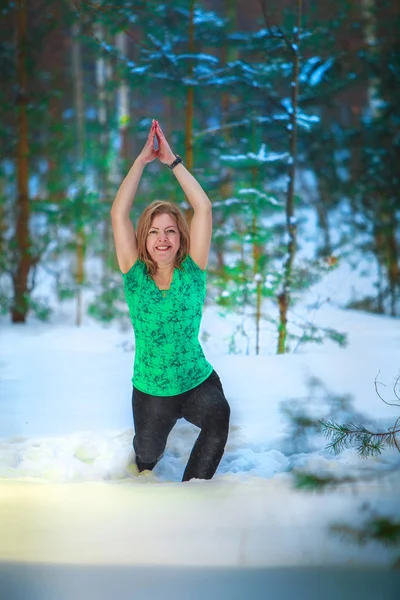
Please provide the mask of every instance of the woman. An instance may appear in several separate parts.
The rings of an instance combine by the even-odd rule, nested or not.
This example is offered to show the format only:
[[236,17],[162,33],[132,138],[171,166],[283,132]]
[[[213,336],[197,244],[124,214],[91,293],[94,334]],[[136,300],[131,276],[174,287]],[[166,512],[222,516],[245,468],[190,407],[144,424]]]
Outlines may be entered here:
[[[118,263],[123,275],[125,293],[135,334],[136,345],[134,366],[132,403],[135,434],[133,441],[136,465],[139,471],[152,470],[163,455],[169,433],[179,418],[184,418],[201,429],[191,453],[181,481],[212,478],[223,455],[228,434],[230,411],[219,377],[204,356],[198,337],[203,305],[206,291],[206,270],[212,234],[211,203],[200,185],[184,166],[181,158],[173,153],[157,121],[153,120],[146,144],[121,185],[111,209],[113,231]],[[171,169],[178,180],[194,211],[189,231],[185,218],[176,206],[169,202],[153,202],[140,217],[136,236],[129,214],[144,167],[157,158]]]

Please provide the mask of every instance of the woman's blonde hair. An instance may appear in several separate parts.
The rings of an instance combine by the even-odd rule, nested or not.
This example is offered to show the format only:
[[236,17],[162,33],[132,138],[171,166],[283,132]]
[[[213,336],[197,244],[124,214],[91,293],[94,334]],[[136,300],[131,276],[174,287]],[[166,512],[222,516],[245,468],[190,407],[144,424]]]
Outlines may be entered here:
[[137,239],[139,260],[143,261],[147,268],[148,273],[152,278],[157,272],[157,265],[153,260],[148,252],[146,244],[149,231],[151,227],[154,217],[160,214],[169,214],[175,219],[180,235],[180,246],[175,258],[175,267],[179,267],[189,252],[189,246],[190,242],[189,229],[187,222],[183,213],[176,205],[170,202],[157,200],[152,202],[143,212],[138,220],[137,233]]

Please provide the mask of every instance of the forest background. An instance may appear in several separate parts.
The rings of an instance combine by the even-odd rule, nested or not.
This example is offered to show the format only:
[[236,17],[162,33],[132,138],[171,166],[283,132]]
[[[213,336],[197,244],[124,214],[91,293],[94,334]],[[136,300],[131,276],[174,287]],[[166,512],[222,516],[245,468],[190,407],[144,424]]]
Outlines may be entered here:
[[[346,336],[330,328],[317,328],[310,320],[297,323],[292,309],[305,291],[344,261],[374,279],[372,294],[356,290],[349,307],[398,317],[400,282],[399,236],[400,90],[399,3],[387,1],[239,0],[109,1],[65,0],[1,1],[0,33],[1,68],[0,165],[0,309],[14,323],[25,323],[29,314],[50,321],[53,303],[74,302],[75,324],[82,325],[87,315],[108,323],[128,316],[111,233],[110,207],[120,183],[145,142],[152,117],[159,120],[174,151],[183,156],[185,163],[204,187],[213,203],[214,229],[207,303],[219,306],[222,312],[251,315],[254,342],[247,352],[260,354],[260,329],[266,321],[275,332],[277,353],[291,351],[300,340],[320,342],[327,338],[344,345]],[[156,162],[146,168],[132,211],[133,222],[151,199],[176,200],[190,218],[189,206],[171,172]],[[305,234],[308,222],[317,219],[311,254]],[[38,293],[36,283],[44,275],[53,285],[50,294]],[[84,291],[92,292],[92,301],[84,302]]]

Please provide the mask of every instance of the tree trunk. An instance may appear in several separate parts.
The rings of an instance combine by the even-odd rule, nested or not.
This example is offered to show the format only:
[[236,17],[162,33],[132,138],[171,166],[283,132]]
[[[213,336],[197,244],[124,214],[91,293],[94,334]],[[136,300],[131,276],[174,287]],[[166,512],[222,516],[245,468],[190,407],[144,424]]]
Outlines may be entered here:
[[6,264],[5,254],[6,250],[5,243],[5,238],[7,230],[7,227],[4,201],[5,197],[5,177],[0,174],[0,272],[4,272]]
[[[100,203],[109,203],[108,187],[109,169],[109,128],[107,127],[108,111],[106,84],[108,77],[108,73],[107,64],[109,59],[100,54],[96,60],[96,84],[98,92],[98,119],[101,131],[100,136],[100,147],[101,165],[98,172],[98,178],[100,187],[99,194]],[[114,255],[110,253],[110,219],[106,217],[101,224],[102,240],[101,252],[102,268],[102,287],[104,290],[108,278],[110,257]],[[99,40],[105,41],[103,25],[99,24],[96,28],[96,33]],[[105,211],[106,216],[110,211]]]
[[286,204],[286,223],[288,235],[288,244],[286,257],[284,267],[284,276],[282,290],[278,296],[278,300],[280,319],[278,330],[278,342],[277,353],[281,354],[286,352],[287,329],[287,315],[290,304],[290,295],[292,279],[292,271],[296,248],[296,238],[297,228],[294,218],[294,198],[296,167],[297,139],[297,111],[299,80],[299,65],[300,61],[299,54],[300,32],[302,21],[302,0],[298,0],[297,7],[297,26],[294,34],[293,55],[293,75],[291,83],[291,108],[289,132],[290,157],[289,172],[289,179]]
[[31,249],[31,243],[29,233],[29,220],[30,216],[28,158],[29,154],[27,104],[27,85],[28,81],[27,68],[27,12],[25,0],[18,0],[16,17],[17,21],[16,51],[17,57],[17,80],[18,86],[17,101],[17,126],[18,130],[17,153],[17,186],[18,190],[16,208],[16,236],[15,269],[13,273],[14,296],[11,311],[11,318],[13,323],[25,323],[29,308],[28,297],[28,277],[30,268],[32,264]]
[[193,166],[193,125],[194,103],[194,90],[193,86],[188,86],[187,93],[186,118],[185,139],[186,161],[187,166],[188,170],[191,170]]
[[[81,47],[79,37],[81,29],[79,22],[75,22],[72,27],[72,62],[75,103],[77,134],[77,161],[80,171],[83,167],[85,139],[85,125],[84,104],[83,81]],[[76,228],[76,273],[77,295],[76,318],[76,325],[80,326],[82,322],[82,287],[84,280],[84,262],[86,247],[86,239],[84,227],[80,220],[82,207],[82,199],[84,184],[82,171],[80,172],[79,179],[77,183],[78,191],[78,222]]]
[[[121,78],[117,96],[117,103],[120,143],[120,157],[124,160],[129,160],[128,128],[128,125],[130,117],[129,90],[126,80]],[[127,44],[127,35],[123,32],[121,32],[116,35],[116,45],[123,56],[127,56],[128,47]],[[118,182],[120,178],[120,173],[117,173]]]
[[[396,232],[397,218],[396,212],[390,204],[390,199],[383,196],[374,200],[374,230],[375,242],[374,247],[377,252],[377,260],[381,262],[386,271],[391,316],[396,316],[400,282],[399,251]],[[376,0],[362,0],[364,23],[364,35],[366,43],[371,49],[372,54],[377,54],[377,33]],[[382,111],[382,99],[379,94],[380,80],[374,75],[369,79],[368,94],[368,102],[370,117],[376,121],[380,118]]]
[[[253,267],[254,279],[256,283],[256,310],[255,314],[256,330],[256,355],[259,355],[260,347],[260,329],[262,312],[261,314],[262,296],[262,277],[260,271],[260,260],[262,253],[262,249],[257,240],[258,229],[257,214],[257,207],[254,203],[253,210],[252,230],[253,238]],[[252,168],[252,187],[257,188],[257,168]],[[253,203],[257,202],[255,199]]]
[[332,255],[332,246],[329,225],[328,219],[327,200],[329,194],[328,187],[322,177],[318,177],[318,193],[319,197],[315,204],[318,220],[318,226],[323,234],[323,242],[319,249],[318,255],[327,256]]
[[[194,104],[194,87],[189,85],[187,89],[186,104],[186,115],[185,138],[185,149],[186,153],[185,156],[187,169],[191,171],[193,167],[193,126]],[[194,54],[195,49],[194,32],[194,0],[190,0],[189,34],[189,47],[188,49],[190,54]],[[186,217],[189,223],[190,222],[192,214],[191,208],[186,211]],[[193,73],[193,64],[191,63],[189,71],[190,77]]]
[[399,291],[400,281],[398,246],[396,235],[396,212],[393,208],[392,210],[386,210],[382,216],[384,220],[384,234],[386,254],[386,262],[389,284],[390,306],[390,315],[394,317],[397,316],[397,307]]
[[[259,245],[255,242],[253,242],[253,251],[254,273],[254,277],[256,284],[256,311],[255,315],[256,327],[256,355],[258,355],[260,350],[260,329],[261,319],[262,283],[262,278],[260,272],[259,266],[260,260],[260,250]],[[256,215],[253,218],[253,235],[256,235],[257,228],[257,224]]]
[[[219,190],[219,196],[223,199],[228,198],[232,196],[232,188],[233,170],[228,167],[224,167],[223,176],[223,180],[220,185]],[[225,16],[228,20],[230,27],[230,32],[234,29],[237,17],[237,3],[228,0],[224,0],[224,8]],[[225,267],[224,254],[224,244],[223,240],[214,241],[214,246],[217,256],[217,273],[222,276]],[[232,98],[232,94],[224,91],[221,97],[221,125],[225,124],[229,118],[228,114],[229,108]],[[221,62],[223,65],[237,59],[237,49],[226,44],[222,46],[221,53]],[[222,135],[228,145],[231,135],[229,129],[222,129]],[[222,210],[221,215],[216,224],[218,228],[223,226],[225,222]]]
[[[377,41],[376,36],[376,19],[375,12],[376,8],[375,4],[375,0],[362,0],[362,9],[364,20],[364,35],[367,46],[371,48],[371,50],[375,55],[376,51],[374,50]],[[371,116],[376,117],[380,112],[379,79],[375,76],[369,77],[368,94],[368,104]]]

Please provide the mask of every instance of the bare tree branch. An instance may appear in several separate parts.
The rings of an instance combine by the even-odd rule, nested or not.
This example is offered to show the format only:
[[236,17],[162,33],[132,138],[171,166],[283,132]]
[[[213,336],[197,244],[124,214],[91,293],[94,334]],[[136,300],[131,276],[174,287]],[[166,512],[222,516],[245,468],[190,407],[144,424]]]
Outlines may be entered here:
[[400,396],[397,394],[396,389],[397,386],[400,379],[400,375],[399,375],[396,380],[394,386],[393,390],[394,394],[399,401],[400,401]]
[[393,434],[393,439],[397,449],[400,453],[400,448],[397,441],[396,434],[399,433],[400,430],[398,430],[396,429],[399,421],[400,421],[400,416],[396,421],[394,427],[388,430]]
[[[395,406],[400,406],[400,404],[394,403],[390,403],[385,400],[384,399],[380,394],[378,391],[377,386],[378,383],[386,387],[385,383],[379,382],[377,380],[378,375],[379,377],[380,369],[374,381],[375,389],[378,396],[382,401],[388,405]],[[400,378],[400,376],[399,376],[396,381],[395,386],[396,387],[398,382]],[[398,399],[398,396],[395,392],[395,394]]]
[[[78,5],[76,0],[71,0],[75,7],[85,27],[89,29],[91,35],[103,49],[105,52],[110,53],[110,51],[104,48],[104,44],[96,35],[93,29],[92,23],[90,23],[86,15],[84,15],[82,11]],[[122,21],[116,21],[114,18],[114,23],[121,27],[121,30],[129,37],[134,40],[137,45],[147,49],[148,50],[152,50],[149,46],[140,41],[131,33],[126,29]],[[85,4],[91,4],[85,0],[81,0]],[[121,58],[115,53],[111,53],[118,58]]]
[[[267,11],[266,4],[266,0],[260,0],[260,4],[263,15],[265,22],[267,28],[273,37],[280,38],[284,40],[288,48],[292,53],[296,54],[296,51],[292,43],[281,28],[276,25],[272,25]],[[274,35],[274,30],[280,34],[278,35]]]
[[[91,2],[88,0],[81,0],[82,3],[87,5],[96,10],[101,12],[109,10],[124,9],[129,8],[125,5],[104,5],[98,4]],[[134,6],[135,10],[144,10],[144,7],[142,7]]]

